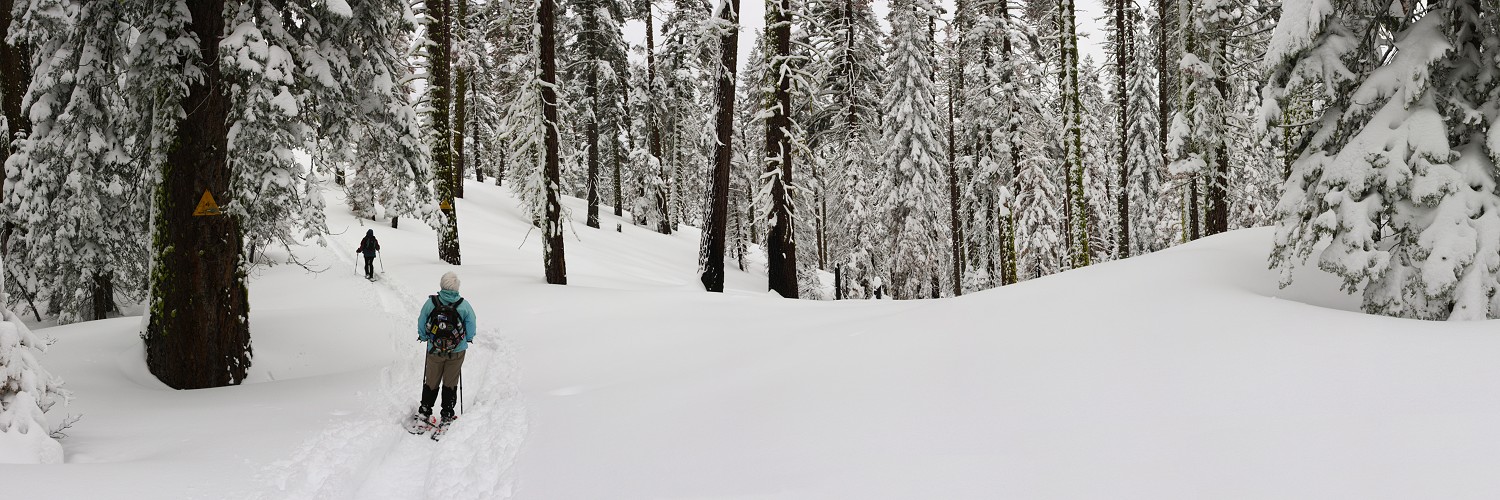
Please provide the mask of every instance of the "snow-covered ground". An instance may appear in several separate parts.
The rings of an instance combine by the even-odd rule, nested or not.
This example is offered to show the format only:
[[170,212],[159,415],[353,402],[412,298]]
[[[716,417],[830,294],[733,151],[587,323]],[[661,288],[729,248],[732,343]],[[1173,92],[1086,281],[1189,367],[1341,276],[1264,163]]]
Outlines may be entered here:
[[791,301],[764,294],[764,278],[732,271],[726,294],[703,293],[695,280],[697,232],[662,236],[605,214],[602,231],[584,227],[580,202],[569,199],[577,221],[566,242],[569,287],[543,284],[539,233],[530,233],[508,192],[472,182],[460,207],[463,293],[478,311],[479,335],[465,366],[465,414],[442,443],[407,434],[399,426],[419,397],[420,345],[415,342],[415,312],[449,266],[437,260],[433,232],[409,220],[397,231],[371,221],[385,251],[383,280],[372,284],[356,274],[353,251],[365,230],[329,192],[333,247],[294,250],[317,274],[289,265],[260,269],[252,280],[253,375],[243,386],[197,391],[169,391],[146,372],[134,317],[39,330],[59,340],[42,360],[76,395],[67,412],[82,415],[63,441],[67,465],[0,467],[2,498],[703,499],[1498,498],[1500,488],[1500,322],[1434,323],[1366,316],[1325,274],[1307,271],[1291,289],[1278,290],[1265,262],[1271,234],[1267,229],[1236,231],[1169,250],[954,299],[931,301]]

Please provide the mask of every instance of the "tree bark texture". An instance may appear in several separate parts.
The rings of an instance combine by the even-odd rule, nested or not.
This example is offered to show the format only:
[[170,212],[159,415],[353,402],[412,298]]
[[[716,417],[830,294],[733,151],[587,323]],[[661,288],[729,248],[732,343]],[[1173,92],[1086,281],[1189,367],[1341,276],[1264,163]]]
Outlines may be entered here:
[[720,57],[716,90],[717,111],[715,129],[714,166],[711,178],[708,218],[702,238],[700,261],[700,280],[708,292],[723,292],[725,276],[725,253],[728,219],[735,102],[735,84],[737,65],[739,0],[722,0],[726,4],[719,10],[726,32],[721,36]]
[[[1205,196],[1207,202],[1205,228],[1205,235],[1212,235],[1227,232],[1229,224],[1228,193],[1228,182],[1230,167],[1227,137],[1221,133],[1216,139],[1214,155],[1214,163],[1209,173]],[[1226,49],[1227,45],[1220,34],[1214,43],[1218,45],[1217,50],[1212,49],[1216,72],[1215,87],[1221,100],[1229,94],[1229,83],[1224,72],[1227,68]],[[1221,117],[1220,130],[1228,131],[1227,118]]]
[[455,197],[459,195],[460,184],[454,162],[453,133],[449,110],[452,103],[452,43],[450,15],[452,0],[424,0],[430,20],[429,35],[432,43],[429,56],[430,100],[434,143],[432,148],[436,181],[436,193],[444,223],[439,232],[438,251],[440,259],[452,265],[461,265],[461,260]]
[[[586,199],[587,211],[586,226],[593,228],[600,228],[599,193],[599,129],[598,118],[600,111],[597,95],[598,91],[597,68],[589,68],[586,83],[585,98],[589,100],[591,109],[588,115],[585,134],[587,162],[586,189]],[[592,26],[585,29],[591,31],[596,31],[598,27]],[[595,16],[590,16],[585,19],[595,19]]]
[[558,127],[558,105],[556,92],[557,72],[556,62],[555,5],[554,0],[538,0],[537,22],[539,27],[539,41],[541,78],[544,84],[542,88],[543,110],[545,125],[544,139],[545,153],[544,164],[545,192],[543,257],[547,284],[567,284],[560,202],[560,139]]
[[466,176],[466,160],[465,141],[467,134],[467,113],[466,96],[469,83],[469,78],[465,62],[452,62],[453,47],[463,35],[467,14],[468,0],[446,0],[457,4],[449,25],[450,62],[454,72],[452,92],[453,100],[453,132],[454,196],[462,199],[464,195],[464,180]]
[[648,1],[645,9],[646,47],[648,99],[646,106],[647,114],[646,118],[648,149],[650,157],[655,164],[650,175],[654,177],[654,186],[648,188],[659,216],[657,223],[657,231],[662,234],[671,234],[673,230],[669,214],[669,197],[667,191],[669,182],[662,169],[662,145],[660,127],[656,114],[657,104],[653,100],[656,95],[656,70],[654,52],[654,2]]
[[244,248],[239,222],[233,215],[194,216],[195,209],[206,190],[221,207],[234,201],[229,188],[232,173],[227,160],[228,119],[231,107],[219,65],[219,44],[224,28],[224,0],[192,0],[186,3],[193,19],[188,27],[197,37],[203,61],[203,79],[190,84],[182,107],[187,114],[177,127],[175,146],[169,151],[155,195],[150,286],[150,315],[144,336],[148,369],[166,385],[180,390],[240,384],[246,375],[252,356],[248,323],[248,296],[242,262]]
[[1128,88],[1133,50],[1132,35],[1134,28],[1133,24],[1127,24],[1126,10],[1133,4],[1131,0],[1116,0],[1114,21],[1117,40],[1116,45],[1116,101],[1119,154],[1117,167],[1119,179],[1117,196],[1118,230],[1116,256],[1121,258],[1130,256],[1130,212],[1129,187],[1130,183],[1129,166],[1129,118],[1130,114]]
[[772,66],[776,81],[771,112],[766,121],[766,172],[773,175],[770,193],[771,201],[769,240],[767,244],[768,276],[768,288],[787,298],[799,298],[797,274],[794,223],[794,210],[788,187],[793,185],[793,168],[790,138],[791,118],[790,76],[787,71],[774,71],[789,64],[792,19],[789,0],[767,0],[766,32],[770,38],[771,57],[775,59]]
[[947,174],[949,182],[951,262],[951,291],[953,296],[962,296],[962,285],[964,270],[964,240],[963,221],[961,215],[961,205],[959,172],[957,166],[957,121],[955,106],[963,91],[962,61],[949,61],[956,67],[951,69],[953,81],[949,88],[948,111],[948,157]]

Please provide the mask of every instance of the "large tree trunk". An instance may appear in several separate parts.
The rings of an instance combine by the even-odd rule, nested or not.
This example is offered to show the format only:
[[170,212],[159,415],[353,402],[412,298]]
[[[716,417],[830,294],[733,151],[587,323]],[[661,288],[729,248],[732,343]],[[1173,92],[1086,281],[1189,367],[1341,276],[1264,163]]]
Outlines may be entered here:
[[541,91],[543,101],[545,158],[544,163],[545,192],[544,225],[544,264],[546,280],[549,284],[567,284],[560,202],[560,164],[557,96],[555,91],[557,79],[555,48],[556,44],[555,27],[555,0],[538,0],[537,22],[539,27],[539,38],[541,78],[544,84]]
[[[1227,139],[1223,133],[1216,138],[1214,157],[1215,161],[1207,177],[1208,181],[1205,194],[1207,205],[1206,209],[1205,234],[1212,235],[1227,232],[1229,224],[1228,195],[1228,177],[1230,168]],[[1219,74],[1214,84],[1221,98],[1229,95],[1229,84],[1224,72],[1227,68],[1226,45],[1220,37],[1217,42],[1219,46],[1217,51],[1210,49],[1210,52],[1218,52],[1210,56],[1216,59],[1213,64]],[[1228,130],[1227,124],[1221,123],[1221,130]]]
[[[626,161],[625,157],[626,145],[622,144],[618,134],[620,129],[614,129],[614,133],[610,139],[613,177],[613,215],[618,218],[623,218],[623,196],[622,165]],[[629,95],[628,87],[624,94]],[[628,116],[624,123],[629,123]]]
[[718,108],[716,119],[716,142],[714,150],[714,167],[711,180],[710,205],[701,247],[700,264],[701,270],[700,279],[708,292],[723,292],[725,273],[724,267],[727,224],[729,213],[729,198],[735,101],[735,81],[737,68],[739,0],[721,0],[726,3],[720,9],[720,18],[725,24],[726,32],[721,38],[716,97]]
[[1069,190],[1073,204],[1069,230],[1073,240],[1072,261],[1072,268],[1087,267],[1091,262],[1091,254],[1088,225],[1088,206],[1083,179],[1084,174],[1082,134],[1081,90],[1079,79],[1080,61],[1078,47],[1076,8],[1074,0],[1065,0],[1066,32],[1065,36],[1068,68],[1068,111],[1070,115],[1069,122],[1068,139],[1070,150],[1068,164],[1071,177],[1071,186]]
[[[594,228],[600,228],[599,193],[599,136],[598,117],[600,113],[599,104],[597,95],[598,91],[597,68],[589,68],[587,77],[585,94],[591,108],[589,113],[585,131],[587,163],[586,188],[586,199],[587,211],[586,226]],[[593,31],[597,30],[598,26],[590,26],[585,30]],[[594,15],[586,19],[595,19]]]
[[[474,146],[472,150],[469,154],[474,171],[477,183],[482,183],[486,181],[485,167],[481,159],[483,156],[481,148],[481,141],[478,137],[480,130],[476,124],[471,123],[465,126],[472,141]],[[465,102],[477,102],[477,84],[470,84],[466,93],[470,95],[470,99]],[[475,116],[466,112],[466,121],[471,122],[475,120]]]
[[662,234],[671,234],[673,230],[669,214],[669,197],[667,193],[669,182],[660,166],[662,165],[662,147],[660,127],[655,111],[658,105],[653,100],[656,96],[656,71],[654,53],[654,43],[653,2],[648,1],[645,11],[647,75],[647,91],[648,101],[646,105],[647,115],[646,119],[648,148],[649,155],[655,163],[650,174],[658,182],[652,187],[648,187],[658,213],[657,230]]
[[1158,32],[1156,60],[1158,83],[1158,144],[1161,157],[1161,165],[1165,166],[1171,163],[1168,135],[1176,94],[1176,76],[1178,72],[1171,54],[1173,45],[1169,43],[1171,35],[1176,32],[1176,0],[1157,0]]
[[1116,250],[1116,258],[1130,257],[1129,145],[1129,109],[1128,82],[1133,51],[1132,34],[1135,26],[1127,24],[1126,10],[1132,3],[1128,0],[1118,0],[1115,6],[1116,68],[1116,99],[1118,138],[1119,144],[1118,171],[1119,181],[1117,197],[1118,225],[1118,240]]
[[494,178],[494,184],[497,186],[502,186],[506,171],[507,165],[507,153],[505,148],[499,148],[496,155],[496,162]]
[[[951,291],[953,296],[962,296],[962,285],[965,268],[964,243],[965,239],[963,220],[961,216],[961,206],[959,171],[957,167],[957,120],[955,107],[962,98],[964,82],[962,60],[953,60],[948,62],[953,66],[951,75],[952,81],[949,87],[948,112],[948,172],[949,184],[951,257],[952,261]],[[964,6],[960,1],[958,8],[963,10]],[[949,43],[962,43],[957,40]],[[961,32],[955,36],[962,37]],[[962,11],[957,15],[963,15]]]
[[1195,240],[1200,238],[1200,215],[1198,177],[1195,175],[1189,179],[1189,199],[1187,204],[1188,212],[1187,216],[1189,241]]
[[432,21],[428,32],[432,43],[429,60],[431,118],[434,136],[433,153],[437,198],[444,223],[439,232],[439,259],[453,265],[461,265],[461,260],[455,199],[458,195],[461,183],[454,162],[452,142],[454,136],[450,123],[452,53],[450,13],[451,0],[425,0],[428,15]]
[[790,75],[783,69],[790,63],[791,15],[789,0],[767,0],[767,33],[770,39],[773,74],[777,75],[772,111],[766,120],[766,173],[773,174],[771,190],[770,232],[767,247],[768,273],[768,288],[787,298],[799,298],[796,263],[796,250],[794,230],[794,210],[788,189],[793,183],[792,173],[793,165],[789,133],[791,125]]
[[[1017,257],[1015,250],[1014,241],[1017,230],[1014,223],[1015,217],[1012,209],[1005,217],[1002,227],[1001,234],[997,236],[1001,242],[1002,252],[1002,284],[1012,284],[1018,282]],[[1018,138],[1019,132],[1019,122],[1017,118],[1020,112],[1019,101],[1013,97],[1008,100],[1007,136],[1010,148],[1009,155],[1012,166],[1011,185],[1021,174],[1021,157],[1024,151]],[[998,6],[1003,25],[1001,50],[1008,68],[1003,74],[1002,85],[1008,88],[1014,80],[1014,48],[1009,34],[1011,21],[1010,4],[1007,0],[1000,0]],[[1009,208],[1014,209],[1018,206],[1014,201],[1019,194],[1019,189],[1012,189]]]
[[95,320],[106,319],[109,313],[115,310],[113,282],[111,273],[96,271],[93,275],[91,308],[89,314],[85,316],[87,320]]
[[206,191],[222,205],[234,202],[229,186],[232,173],[227,160],[228,119],[231,105],[219,66],[219,44],[224,28],[224,0],[192,0],[187,3],[192,19],[189,28],[200,42],[203,64],[203,78],[190,84],[182,108],[188,112],[177,128],[176,141],[169,152],[155,196],[153,254],[149,319],[144,336],[147,366],[152,373],[171,388],[188,389],[234,385],[243,381],[251,361],[247,291],[241,259],[244,246],[238,219],[228,215],[194,216],[195,209]]
[[[461,199],[464,195],[464,181],[466,174],[465,140],[467,135],[467,113],[466,98],[469,76],[464,63],[452,63],[450,50],[450,63],[454,69],[452,93],[453,99],[453,134],[454,196]],[[468,0],[448,0],[457,4],[455,15],[450,21],[449,29],[457,29],[460,34],[464,33],[464,25],[467,15]],[[450,30],[449,35],[450,46],[462,35],[456,36]]]

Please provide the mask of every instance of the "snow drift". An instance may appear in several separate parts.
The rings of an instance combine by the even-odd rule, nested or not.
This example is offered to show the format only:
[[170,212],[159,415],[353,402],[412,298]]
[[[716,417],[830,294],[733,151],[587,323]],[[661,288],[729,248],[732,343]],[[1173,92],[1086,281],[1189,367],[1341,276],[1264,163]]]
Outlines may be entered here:
[[329,223],[342,232],[333,248],[296,248],[321,274],[283,265],[258,270],[251,283],[255,362],[249,384],[199,391],[168,391],[146,373],[134,318],[46,329],[60,341],[42,360],[77,396],[70,411],[84,415],[63,441],[67,465],[0,467],[8,498],[468,498],[579,499],[715,498],[758,499],[1063,498],[1492,498],[1500,494],[1500,362],[1499,322],[1422,322],[1364,315],[1329,275],[1307,271],[1286,291],[1266,266],[1270,229],[1236,231],[1160,252],[953,299],[929,301],[791,301],[767,296],[763,277],[733,272],[725,294],[703,293],[695,279],[697,233],[691,229],[666,237],[605,215],[601,231],[574,224],[567,241],[570,286],[543,285],[540,246],[510,193],[472,182],[462,203],[463,294],[476,309],[480,332],[465,370],[465,414],[441,444],[405,434],[398,424],[415,405],[420,365],[414,311],[448,267],[436,259],[434,234],[425,228],[374,226],[385,250],[382,281],[372,284],[357,276],[352,251],[363,231],[341,203],[330,202]]

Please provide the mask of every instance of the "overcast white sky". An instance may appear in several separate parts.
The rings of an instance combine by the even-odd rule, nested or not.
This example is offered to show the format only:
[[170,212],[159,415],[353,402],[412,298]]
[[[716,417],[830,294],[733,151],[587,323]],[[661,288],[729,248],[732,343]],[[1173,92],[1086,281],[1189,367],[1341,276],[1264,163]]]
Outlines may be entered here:
[[[1100,0],[1075,0],[1078,13],[1080,40],[1080,52],[1083,57],[1092,56],[1096,63],[1102,63],[1105,59],[1105,52],[1103,48],[1104,26],[1098,18],[1104,14]],[[755,36],[764,24],[764,0],[741,0],[741,26],[739,64],[743,67],[755,42]],[[644,24],[638,21],[629,21],[623,29],[627,42],[640,46],[644,45],[645,32]],[[888,11],[887,0],[873,0],[873,10],[882,23]],[[660,34],[660,20],[665,18],[663,9],[669,7],[665,2],[659,2],[656,19],[658,32]],[[951,13],[955,4],[954,0],[938,0],[941,6]],[[716,5],[720,0],[708,0]]]

